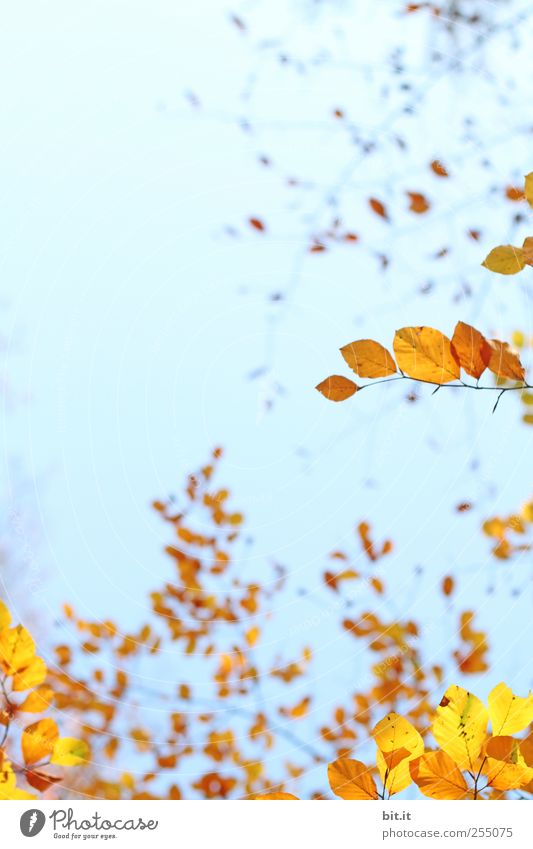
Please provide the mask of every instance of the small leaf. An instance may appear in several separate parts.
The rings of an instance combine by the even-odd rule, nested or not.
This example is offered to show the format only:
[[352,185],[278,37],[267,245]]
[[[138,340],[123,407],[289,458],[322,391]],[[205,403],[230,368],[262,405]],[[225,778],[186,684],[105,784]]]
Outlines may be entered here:
[[397,372],[396,366],[392,357],[387,349],[376,341],[368,339],[362,339],[350,343],[342,347],[340,351],[345,361],[352,370],[361,377],[368,378],[374,378],[387,376]]
[[22,751],[25,763],[29,765],[34,764],[49,756],[52,752],[59,733],[57,726],[54,720],[46,718],[41,720],[26,727],[22,733],[21,742]]
[[449,177],[449,173],[443,164],[438,160],[434,160],[431,164],[431,168],[436,175],[440,177]]
[[423,795],[435,799],[459,800],[467,798],[471,793],[462,774],[450,756],[443,751],[428,751],[420,757],[410,762],[409,766],[412,779],[417,785]]
[[73,766],[85,763],[89,760],[90,754],[89,747],[85,741],[79,739],[66,737],[57,739],[54,745],[51,759],[51,763],[64,766]]
[[487,367],[491,357],[492,349],[485,337],[477,330],[473,327],[463,322],[459,321],[456,326],[454,332],[451,342],[453,348],[461,366],[468,374],[477,379],[479,379]]
[[407,192],[410,202],[409,209],[413,212],[418,214],[422,214],[428,211],[430,207],[430,204],[426,197],[423,194],[415,192]]
[[533,172],[531,172],[525,176],[525,196],[527,201],[532,208],[533,206]]
[[444,384],[459,378],[460,374],[459,362],[452,348],[450,340],[439,331],[430,327],[403,327],[396,332],[393,345],[396,358],[399,368],[409,376],[416,379],[438,384]]
[[495,687],[488,696],[488,705],[489,715],[492,726],[492,732],[494,736],[511,735],[524,729],[533,721],[533,694],[529,693],[525,699],[514,695],[511,689],[502,682]]
[[482,265],[491,271],[505,275],[512,275],[521,271],[526,264],[523,249],[509,245],[504,246],[499,246],[491,250],[485,259]]
[[382,202],[375,198],[369,198],[369,204],[374,213],[386,220],[390,220],[385,206]]
[[27,667],[32,660],[35,654],[35,644],[29,632],[23,626],[19,625],[14,628],[8,628],[0,632],[0,666],[7,675],[13,675]]
[[299,800],[298,797],[289,793],[281,792],[271,792],[273,793],[253,795],[253,800],[273,800],[277,801],[282,800]]
[[492,351],[488,366],[489,369],[500,378],[507,378],[513,380],[523,381],[525,377],[525,371],[517,354],[514,353],[508,344],[495,339],[491,339],[490,343]]
[[331,375],[315,387],[321,394],[328,399],[336,402],[343,401],[355,394],[360,388],[351,380],[339,375]]
[[375,800],[379,799],[377,788],[369,768],[363,762],[347,758],[341,758],[328,765],[328,778],[332,791],[341,798],[347,800]]

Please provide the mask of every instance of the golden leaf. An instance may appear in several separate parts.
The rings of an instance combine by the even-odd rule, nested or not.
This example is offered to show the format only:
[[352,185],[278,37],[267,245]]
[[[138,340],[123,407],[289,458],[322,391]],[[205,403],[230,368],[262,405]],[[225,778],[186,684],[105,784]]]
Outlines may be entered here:
[[494,736],[511,735],[524,729],[533,721],[533,694],[529,693],[525,699],[514,695],[511,689],[502,682],[495,687],[488,696],[488,711],[492,726],[492,732]]
[[355,394],[359,388],[353,381],[342,376],[336,375],[331,375],[316,386],[317,390],[328,399],[336,402],[343,401]]
[[361,377],[368,378],[374,378],[387,376],[396,373],[397,369],[393,359],[388,350],[378,342],[368,339],[354,341],[344,346],[340,350],[345,361],[352,370]]
[[452,685],[447,690],[436,710],[436,715],[432,728],[433,734],[440,747],[453,759],[460,769],[467,769],[472,770],[485,740],[488,721],[488,713],[481,701],[475,696],[457,685]]
[[481,769],[482,773],[487,776],[489,785],[498,790],[506,790],[518,788],[533,780],[533,767],[527,763],[520,749],[520,741],[510,736],[494,736],[488,740],[485,749],[486,757]]
[[363,762],[347,758],[341,758],[328,765],[328,778],[332,791],[341,798],[347,800],[377,800],[379,796],[374,780],[368,767]]
[[409,769],[409,761],[420,756],[424,750],[424,743],[420,734],[408,720],[392,712],[379,722],[371,732],[378,749],[376,761],[384,787],[388,790],[390,795],[400,792],[411,783],[411,777]]
[[446,752],[438,750],[427,752],[420,757],[410,762],[409,767],[412,779],[416,783],[423,795],[435,799],[459,800],[467,798],[471,792],[462,774],[453,760]]
[[13,691],[22,691],[30,689],[42,683],[46,677],[47,669],[44,660],[36,655],[27,666],[16,673],[13,677]]
[[403,327],[396,332],[393,345],[397,363],[400,369],[409,376],[415,379],[443,385],[460,377],[460,366],[449,339],[439,331],[430,327],[419,327]]
[[456,326],[454,332],[451,342],[452,346],[461,366],[468,374],[477,379],[483,374],[489,363],[492,351],[491,347],[483,335],[473,327],[463,322],[459,321]]
[[533,207],[533,172],[532,172],[525,176],[525,195],[526,199],[531,207]]
[[7,607],[4,602],[0,600],[0,631],[8,627],[11,621],[11,616],[9,611]]
[[0,632],[0,666],[7,675],[13,675],[28,666],[35,654],[35,643],[27,630],[23,626],[19,625],[13,628],[8,628]]
[[491,271],[505,275],[511,275],[520,272],[525,266],[525,262],[524,251],[520,248],[510,245],[499,246],[491,250],[485,259],[482,265]]
[[51,755],[55,743],[58,738],[58,729],[54,720],[47,718],[41,720],[26,727],[22,733],[21,742],[22,751],[25,763],[29,765],[34,764]]

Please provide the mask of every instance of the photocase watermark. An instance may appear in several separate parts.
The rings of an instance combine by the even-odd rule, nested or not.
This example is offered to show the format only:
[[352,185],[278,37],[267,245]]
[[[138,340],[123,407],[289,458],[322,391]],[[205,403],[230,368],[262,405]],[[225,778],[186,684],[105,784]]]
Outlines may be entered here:
[[46,821],[46,817],[44,813],[37,809],[30,809],[22,814],[20,821],[20,829],[23,835],[27,837],[33,837],[40,833],[44,826]]
[[[85,840],[91,838],[98,838],[106,840],[117,838],[121,832],[142,831],[155,831],[158,827],[160,821],[152,819],[146,820],[139,816],[127,818],[110,819],[96,812],[90,816],[77,819],[74,815],[73,807],[66,809],[54,809],[48,817],[53,831],[53,837],[58,839]],[[33,837],[40,833],[45,826],[47,818],[43,811],[36,809],[30,809],[23,813],[20,819],[20,830],[25,837]]]

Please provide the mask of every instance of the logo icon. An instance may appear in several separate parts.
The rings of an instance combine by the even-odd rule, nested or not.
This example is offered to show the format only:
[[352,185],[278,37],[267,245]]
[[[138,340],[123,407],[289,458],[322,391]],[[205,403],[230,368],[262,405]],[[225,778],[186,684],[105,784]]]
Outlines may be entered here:
[[32,837],[40,833],[44,826],[46,821],[45,815],[42,811],[35,809],[30,809],[22,814],[20,821],[20,829],[23,835],[27,837]]

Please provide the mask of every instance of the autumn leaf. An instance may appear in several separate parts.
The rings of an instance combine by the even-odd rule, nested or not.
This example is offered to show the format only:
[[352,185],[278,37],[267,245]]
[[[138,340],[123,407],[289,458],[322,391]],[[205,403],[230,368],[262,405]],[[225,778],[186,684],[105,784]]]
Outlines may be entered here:
[[432,728],[433,735],[441,748],[450,756],[460,769],[472,770],[485,740],[488,721],[488,713],[481,701],[475,696],[457,685],[452,685],[447,690],[436,710],[436,715]]
[[505,275],[512,275],[518,273],[524,268],[526,263],[523,249],[510,245],[499,246],[491,250],[485,259],[482,265],[491,271]]
[[495,339],[490,339],[491,353],[488,368],[499,377],[506,378],[513,380],[523,381],[525,377],[525,371],[517,354],[514,353],[508,344]]
[[17,672],[13,677],[13,691],[24,691],[35,687],[43,682],[46,677],[47,669],[44,660],[36,655],[25,668]]
[[11,621],[11,616],[9,611],[7,607],[4,602],[0,600],[0,631],[8,627]]
[[53,698],[53,692],[52,688],[46,685],[42,685],[28,694],[25,699],[18,708],[19,711],[31,713],[40,713],[46,710],[51,705]]
[[90,754],[89,748],[86,742],[75,738],[66,737],[57,739],[53,746],[52,756],[50,762],[57,765],[68,766],[75,766],[85,763],[89,760]]
[[450,340],[439,331],[430,327],[403,327],[396,332],[393,345],[397,363],[400,369],[409,376],[415,379],[440,384],[444,384],[459,378],[460,374],[460,368],[458,360],[452,349]]
[[443,751],[438,750],[427,752],[409,763],[411,777],[424,796],[435,799],[458,800],[468,798],[471,794],[464,777],[451,757]]
[[266,794],[258,794],[253,796],[251,800],[271,800],[275,801],[284,800],[299,800],[298,797],[289,793],[281,792],[273,792]]
[[533,765],[527,763],[520,748],[520,741],[510,736],[494,736],[488,740],[485,749],[485,759],[481,768],[482,773],[486,775],[490,786],[499,790],[507,790],[517,788],[533,780]]
[[358,376],[366,378],[374,378],[387,376],[396,373],[397,369],[393,359],[388,350],[378,342],[368,339],[353,341],[340,349],[342,355],[347,364]]
[[35,643],[27,630],[23,626],[19,625],[13,628],[8,628],[0,632],[0,666],[7,675],[13,675],[27,667],[32,660],[35,654]]
[[533,206],[533,172],[531,172],[525,176],[525,196],[527,201],[532,208]]
[[264,222],[260,219],[256,217],[249,218],[249,223],[252,228],[260,232],[264,232],[266,229]]
[[379,216],[386,220],[390,220],[385,206],[382,202],[375,198],[370,198],[368,202],[372,210]]
[[22,751],[25,763],[31,765],[49,757],[52,753],[55,743],[58,738],[59,734],[57,726],[54,720],[48,718],[40,720],[26,727],[22,733],[21,742]]
[[487,367],[491,358],[492,350],[488,342],[482,334],[473,327],[459,320],[455,328],[453,336],[451,341],[452,347],[459,361],[460,365],[468,374],[477,379],[479,379]]
[[336,402],[343,401],[355,394],[360,388],[354,382],[349,379],[339,375],[331,375],[315,387],[321,394],[328,399]]
[[440,177],[449,177],[449,173],[443,164],[438,160],[434,160],[431,164],[431,168],[436,175]]
[[331,789],[339,797],[346,800],[377,800],[379,797],[375,782],[368,767],[363,762],[347,758],[341,758],[328,765],[328,778]]
[[413,212],[418,214],[422,214],[428,211],[430,207],[430,204],[426,197],[423,194],[414,192],[406,192],[410,200],[409,209]]
[[533,721],[533,694],[529,693],[528,697],[522,698],[514,695],[511,689],[502,682],[495,687],[488,696],[488,710],[494,736],[511,735],[524,729]]
[[420,756],[424,750],[424,743],[420,734],[408,720],[392,712],[379,722],[372,731],[372,736],[378,748],[376,761],[384,787],[388,790],[390,796],[400,792],[411,783],[411,777],[409,769],[409,761]]

